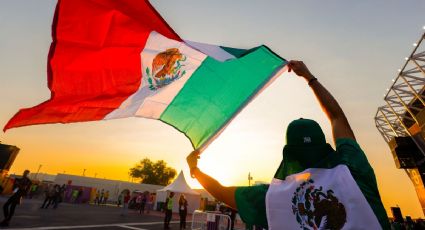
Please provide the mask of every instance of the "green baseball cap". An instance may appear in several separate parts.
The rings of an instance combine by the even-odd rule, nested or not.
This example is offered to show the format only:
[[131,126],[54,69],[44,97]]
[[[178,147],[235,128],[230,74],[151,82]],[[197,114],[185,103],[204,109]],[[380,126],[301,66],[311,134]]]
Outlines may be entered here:
[[301,118],[291,122],[288,126],[286,133],[286,144],[283,149],[283,159],[274,177],[283,180],[289,175],[301,172],[308,168],[313,168],[320,162],[335,151],[326,141],[325,136],[319,124],[315,120]]
[[286,145],[297,146],[309,146],[326,144],[325,136],[320,126],[317,122],[313,120],[300,118],[291,122],[288,126],[286,134]]

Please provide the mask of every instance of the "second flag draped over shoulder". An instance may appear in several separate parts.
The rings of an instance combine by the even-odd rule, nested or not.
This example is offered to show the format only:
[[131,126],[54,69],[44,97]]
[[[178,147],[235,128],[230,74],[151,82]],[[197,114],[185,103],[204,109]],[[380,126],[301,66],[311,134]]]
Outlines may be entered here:
[[263,89],[280,74],[286,61],[264,46],[246,50],[210,45],[182,40],[166,23],[148,1],[132,0],[58,0],[52,27],[52,42],[48,59],[48,86],[51,91],[51,99],[34,107],[20,110],[7,124],[4,129],[37,124],[56,123],[65,123],[123,118],[132,116],[158,119],[176,128],[187,136],[195,149],[205,146],[218,136],[235,115]]

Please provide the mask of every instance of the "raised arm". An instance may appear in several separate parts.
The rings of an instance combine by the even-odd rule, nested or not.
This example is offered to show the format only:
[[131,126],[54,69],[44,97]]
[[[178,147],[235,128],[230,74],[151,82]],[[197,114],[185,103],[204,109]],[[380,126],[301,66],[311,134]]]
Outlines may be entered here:
[[232,208],[237,209],[236,204],[235,197],[235,193],[236,187],[227,187],[223,186],[217,181],[215,179],[204,173],[197,167],[197,163],[199,158],[199,151],[195,150],[187,157],[187,161],[191,172],[191,176],[197,179],[202,186],[214,197],[219,200],[225,203]]
[[301,61],[291,60],[288,64],[289,72],[294,71],[295,74],[304,78],[312,89],[321,106],[322,109],[325,113],[330,121],[332,129],[334,141],[335,143],[337,138],[350,138],[355,140],[355,136],[343,111],[335,99],[330,93],[317,79],[308,69],[305,64]]

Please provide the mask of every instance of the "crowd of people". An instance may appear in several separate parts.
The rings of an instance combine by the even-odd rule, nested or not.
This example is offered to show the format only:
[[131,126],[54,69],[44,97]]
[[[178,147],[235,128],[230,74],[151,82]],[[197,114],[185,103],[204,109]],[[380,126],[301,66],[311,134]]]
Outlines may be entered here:
[[109,198],[109,190],[104,191],[104,189],[100,189],[102,190],[96,192],[96,195],[94,200],[94,204],[100,205],[102,204],[106,204]]
[[391,230],[421,230],[425,229],[425,221],[421,219],[415,220],[415,221],[410,218],[411,217],[406,217],[406,220],[401,221],[391,220],[390,221],[391,226]]
[[40,209],[48,209],[48,208],[52,203],[53,209],[56,209],[61,202],[63,201],[65,194],[66,189],[66,185],[64,184],[61,186],[57,184],[54,185],[50,184],[45,191],[45,198],[43,203]]
[[118,205],[119,206],[123,205],[123,209],[127,208],[132,209],[136,211],[140,214],[149,213],[153,208],[153,206],[155,198],[154,194],[152,194],[148,192],[133,192],[132,196],[131,194],[130,196],[130,191],[126,189],[121,192],[118,198],[117,206]]
[[147,214],[148,213],[152,210],[153,207],[154,197],[152,194],[146,193],[138,193],[132,200],[132,204],[134,204],[135,211],[136,210],[138,210],[140,214],[144,214],[146,210]]
[[[25,170],[22,177],[15,179],[12,195],[8,199],[3,206],[4,218],[2,222],[0,222],[0,226],[8,226],[14,214],[16,206],[21,203],[22,198],[33,198],[38,189],[44,189],[45,196],[40,209],[46,209],[50,207],[57,209],[59,204],[67,199],[71,203],[76,203],[83,193],[83,187],[75,187],[72,189],[67,189],[67,185],[51,184],[44,186],[35,186],[28,177],[29,170]],[[155,197],[155,195],[148,192],[135,192],[131,193],[127,188],[120,193],[117,204],[121,209],[121,215],[124,216],[128,214],[128,208],[132,209],[141,214],[148,213],[152,210]],[[189,204],[184,194],[180,194],[178,204],[174,204],[174,192],[170,192],[163,206],[164,218],[164,229],[170,229],[170,223],[173,213],[173,207],[177,205],[180,222],[180,229],[186,229],[186,220],[188,212],[188,208]],[[425,229],[425,221],[421,220],[413,220],[408,216],[406,220],[398,221],[390,219],[390,230],[408,230]],[[235,218],[237,211],[221,202],[216,199],[216,213],[228,215],[230,219],[228,228],[234,229]],[[109,192],[103,189],[97,191],[94,200],[94,205],[106,204],[109,197]],[[263,229],[258,226],[254,229]]]

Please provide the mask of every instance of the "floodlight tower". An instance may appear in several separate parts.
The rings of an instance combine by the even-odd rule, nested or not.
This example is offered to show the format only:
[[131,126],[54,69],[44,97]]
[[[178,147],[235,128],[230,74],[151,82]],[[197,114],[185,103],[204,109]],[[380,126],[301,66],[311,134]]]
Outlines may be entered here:
[[393,82],[384,95],[385,104],[379,107],[375,116],[375,123],[378,130],[390,148],[397,168],[405,170],[414,185],[424,213],[425,215],[425,188],[424,184],[425,178],[425,82],[425,32],[417,42],[413,44],[414,48],[411,54],[405,58],[405,62],[401,69],[398,70],[398,75],[392,80]]

